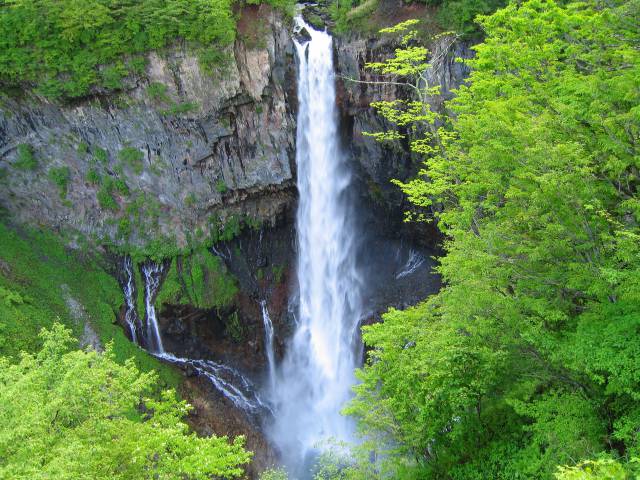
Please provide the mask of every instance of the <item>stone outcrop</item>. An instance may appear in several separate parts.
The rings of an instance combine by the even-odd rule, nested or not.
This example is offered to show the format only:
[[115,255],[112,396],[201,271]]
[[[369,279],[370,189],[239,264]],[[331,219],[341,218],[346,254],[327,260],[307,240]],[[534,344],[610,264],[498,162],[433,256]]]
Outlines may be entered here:
[[[182,45],[149,54],[145,79],[127,83],[130,88],[117,95],[96,95],[67,106],[53,103],[29,93],[0,97],[0,165],[3,185],[0,191],[0,203],[19,221],[79,232],[91,238],[121,243],[140,246],[155,238],[171,238],[180,246],[185,244],[189,235],[200,228],[205,236],[212,219],[237,213],[270,222],[293,198],[295,121],[290,94],[295,88],[295,61],[287,21],[266,6],[246,7],[242,14],[237,42],[226,50],[228,59],[211,73],[201,66],[197,53]],[[116,208],[102,208],[96,194],[108,178],[120,182],[120,188],[110,192],[116,203]],[[34,170],[15,168],[20,144],[31,147],[38,166]],[[68,168],[67,194],[63,196],[48,172],[61,167]],[[122,232],[122,220],[129,221],[129,231]]]
[[[394,50],[400,46],[395,37],[364,37],[356,35],[336,38],[337,73],[339,81],[339,96],[343,116],[344,134],[360,175],[360,184],[367,188],[362,193],[364,198],[363,203],[376,205],[378,210],[386,213],[377,215],[378,219],[385,218],[382,227],[387,233],[417,241],[433,248],[438,242],[438,235],[434,228],[424,225],[403,225],[404,212],[409,206],[399,188],[391,183],[391,179],[406,180],[415,176],[421,164],[421,159],[411,153],[407,141],[379,143],[371,137],[365,136],[363,132],[382,132],[394,127],[371,108],[371,103],[378,101],[391,101],[411,98],[411,90],[400,85],[384,82],[384,78],[369,71],[364,65],[371,62],[381,62],[393,56]],[[440,95],[430,97],[431,108],[437,111],[443,111],[443,102],[452,97],[451,91],[462,84],[469,72],[465,64],[454,61],[456,57],[469,58],[473,55],[468,45],[449,36],[440,36],[433,39],[427,46],[430,52],[429,59],[431,68],[425,73],[430,86],[440,86]]]

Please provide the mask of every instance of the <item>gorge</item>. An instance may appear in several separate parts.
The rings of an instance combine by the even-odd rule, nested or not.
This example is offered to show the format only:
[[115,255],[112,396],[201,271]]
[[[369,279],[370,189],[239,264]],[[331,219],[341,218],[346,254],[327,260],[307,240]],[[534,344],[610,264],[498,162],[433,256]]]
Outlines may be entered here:
[[[291,332],[288,338],[281,333],[278,338],[269,310],[270,285],[258,278],[260,257],[272,255],[262,243],[272,229],[259,226],[256,239],[248,232],[249,247],[233,239],[216,243],[209,250],[245,283],[264,283],[256,286],[243,285],[260,309],[262,334],[255,337],[262,345],[259,366],[248,367],[234,357],[233,348],[221,356],[211,351],[195,336],[192,340],[203,345],[189,352],[180,344],[177,350],[165,349],[163,338],[169,337],[170,346],[175,344],[171,333],[182,320],[161,311],[159,320],[155,304],[172,267],[165,261],[146,260],[138,265],[140,273],[137,286],[131,256],[124,255],[119,276],[125,299],[123,319],[132,340],[160,359],[206,379],[231,407],[239,410],[257,431],[262,431],[272,444],[278,458],[295,477],[306,478],[319,452],[329,444],[355,440],[355,426],[340,411],[350,397],[355,380],[354,371],[363,361],[363,349],[359,334],[360,324],[387,306],[379,300],[380,287],[391,280],[425,278],[428,282],[414,294],[422,295],[437,288],[437,278],[432,274],[428,251],[379,236],[384,224],[366,224],[357,218],[375,218],[361,197],[366,191],[356,173],[355,157],[342,133],[349,124],[339,111],[334,60],[334,43],[330,33],[312,28],[298,15],[292,34],[297,71],[295,169],[299,195],[295,222],[285,251],[292,281],[284,298],[288,320],[280,307],[280,325]],[[136,288],[141,289],[144,306],[142,322],[137,308]],[[237,256],[243,256],[250,278],[243,281],[242,266],[237,265]],[[256,265],[251,265],[252,254],[239,251],[257,247]],[[396,296],[406,302],[412,286]],[[363,247],[370,240],[369,253]]]
[[[389,305],[405,306],[437,290],[439,280],[432,272],[435,238],[415,242],[419,234],[401,223],[403,202],[388,179],[412,174],[409,152],[388,149],[361,135],[361,128],[381,129],[382,125],[369,111],[368,103],[377,98],[392,98],[404,94],[397,88],[344,82],[343,76],[367,79],[362,63],[371,56],[385,56],[392,45],[388,40],[336,39],[299,17],[289,25],[273,8],[245,7],[239,26],[240,37],[230,52],[235,59],[219,77],[209,78],[189,51],[175,46],[163,55],[149,54],[146,84],[132,83],[127,92],[60,107],[34,97],[6,97],[4,107],[16,114],[1,116],[2,155],[11,159],[27,141],[44,169],[69,168],[65,198],[53,193],[39,172],[12,170],[13,179],[0,195],[16,221],[26,224],[41,222],[63,233],[72,243],[86,237],[105,245],[108,268],[119,281],[123,299],[118,318],[127,337],[156,358],[185,372],[184,395],[195,407],[190,420],[198,432],[247,436],[247,447],[256,453],[248,474],[255,478],[265,468],[284,463],[295,475],[306,476],[324,442],[354,440],[354,423],[340,413],[355,383],[354,370],[363,360],[359,324],[375,321]],[[446,57],[439,73],[448,89],[452,77],[461,80],[464,74]],[[193,102],[196,108],[189,112],[168,115],[160,110],[165,103]],[[115,202],[115,210],[101,203],[102,190]],[[165,84],[165,98],[155,97],[151,89]],[[388,212],[387,219],[376,215],[377,208]],[[106,181],[123,187],[105,190]],[[98,186],[86,179],[99,175]],[[160,244],[177,246],[156,250]]]
[[293,0],[0,0],[0,478],[15,480],[233,480],[482,480],[486,479],[625,480],[640,478],[640,90],[640,1],[470,0],[324,0],[304,5]]

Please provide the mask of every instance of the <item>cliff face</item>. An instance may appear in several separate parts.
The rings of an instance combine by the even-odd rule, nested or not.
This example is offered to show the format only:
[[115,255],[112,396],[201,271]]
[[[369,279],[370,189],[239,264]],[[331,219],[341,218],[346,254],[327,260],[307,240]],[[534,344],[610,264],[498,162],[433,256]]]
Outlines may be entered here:
[[[183,247],[188,236],[200,228],[205,236],[212,220],[232,214],[244,215],[264,221],[271,220],[292,200],[295,128],[290,92],[295,90],[295,62],[287,23],[280,15],[265,7],[249,7],[242,13],[237,42],[226,52],[228,59],[213,73],[203,71],[196,55],[186,47],[178,45],[164,52],[151,53],[148,58],[145,81],[131,81],[128,89],[119,95],[97,96],[64,107],[26,93],[18,97],[6,96],[0,100],[0,166],[3,170],[0,202],[18,221],[74,230],[98,239],[140,245],[156,237],[170,237]],[[37,163],[35,168],[20,168],[20,145],[29,147]],[[66,180],[64,196],[51,171],[61,171]],[[97,200],[101,186],[116,204]]]
[[[381,62],[393,56],[394,50],[400,46],[393,37],[376,37],[348,36],[337,38],[337,66],[346,137],[353,156],[359,168],[360,182],[368,188],[363,194],[368,204],[375,204],[386,213],[378,217],[385,218],[386,232],[393,232],[432,247],[437,243],[437,232],[425,225],[408,225],[402,223],[403,213],[409,207],[398,187],[390,183],[390,179],[406,180],[416,175],[421,165],[421,159],[410,152],[407,142],[403,141],[380,143],[362,132],[382,132],[394,127],[372,109],[370,104],[377,101],[391,101],[411,98],[411,90],[400,85],[384,83],[384,78],[369,71],[364,65],[373,62]],[[469,72],[465,64],[456,62],[455,58],[472,58],[472,52],[467,44],[448,35],[434,38],[428,45],[430,69],[425,74],[431,87],[440,86],[440,94],[429,98],[432,110],[444,112],[443,102],[452,97],[452,91],[463,83]]]

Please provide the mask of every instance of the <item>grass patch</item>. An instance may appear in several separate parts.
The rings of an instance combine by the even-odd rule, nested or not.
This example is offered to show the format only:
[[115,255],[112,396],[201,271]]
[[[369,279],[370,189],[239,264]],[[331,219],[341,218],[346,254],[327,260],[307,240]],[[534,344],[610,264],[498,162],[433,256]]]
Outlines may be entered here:
[[143,170],[143,160],[144,156],[143,152],[136,148],[130,147],[126,147],[119,151],[118,155],[118,159],[130,167],[131,167],[135,174],[140,175]]
[[70,179],[70,170],[68,166],[53,168],[49,170],[48,177],[55,183],[59,190],[60,196],[62,199],[66,198],[68,188],[68,184]]
[[17,146],[17,159],[15,163],[14,162],[14,167],[23,170],[31,171],[35,170],[38,166],[38,162],[34,155],[34,151],[32,146],[28,144],[21,144]]

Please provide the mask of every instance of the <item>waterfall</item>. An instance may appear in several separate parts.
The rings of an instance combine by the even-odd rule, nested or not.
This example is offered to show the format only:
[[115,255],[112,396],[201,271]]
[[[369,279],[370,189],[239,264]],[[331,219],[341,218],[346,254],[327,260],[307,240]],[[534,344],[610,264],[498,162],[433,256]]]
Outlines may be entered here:
[[270,433],[290,468],[299,473],[316,453],[318,444],[330,438],[347,441],[352,439],[353,425],[350,419],[341,415],[340,410],[351,395],[351,387],[355,383],[354,370],[359,361],[358,328],[361,312],[361,280],[356,267],[357,235],[353,222],[354,208],[350,201],[351,176],[345,157],[339,146],[332,39],[328,33],[314,30],[298,18],[298,25],[308,31],[311,40],[296,42],[299,65],[298,90],[297,162],[299,199],[297,215],[298,267],[298,291],[297,325],[278,375],[273,398],[276,414]]
[[183,366],[190,366],[200,375],[204,375],[220,393],[230,400],[236,407],[245,412],[254,415],[259,415],[267,413],[272,413],[270,408],[267,404],[258,394],[255,385],[238,371],[228,366],[220,364],[210,360],[197,360],[179,357],[169,353],[158,353],[156,356],[172,363]]
[[135,293],[135,283],[131,257],[125,255],[123,265],[126,276],[126,282],[123,286],[126,306],[125,315],[125,321],[129,328],[131,336],[133,342],[137,344],[139,343],[137,333],[137,323],[138,319],[136,309],[134,297]]
[[263,300],[260,302],[262,313],[265,335],[265,346],[268,369],[268,377],[269,387],[272,391],[275,389],[276,373],[274,346],[274,333],[273,324],[269,314],[266,301]]
[[[123,265],[126,281],[122,286],[126,305],[125,320],[131,332],[133,342],[144,347],[153,355],[165,361],[184,367],[190,367],[199,375],[203,375],[211,382],[212,386],[228,399],[238,408],[253,418],[274,415],[268,403],[261,398],[255,385],[238,371],[228,366],[217,363],[211,360],[186,358],[178,357],[164,350],[154,304],[159,289],[166,265],[148,260],[141,265],[141,270],[144,283],[144,298],[146,309],[146,325],[144,330],[140,324],[135,305],[135,281],[131,257],[125,256]],[[265,304],[262,311],[268,315]],[[273,338],[273,330],[271,326],[271,338]]]
[[156,263],[152,261],[148,261],[143,264],[141,268],[144,279],[145,287],[145,293],[144,297],[146,310],[146,341],[147,349],[154,353],[164,353],[164,350],[155,310],[154,302],[160,286],[164,267],[163,263]]
[[395,278],[398,279],[408,276],[412,274],[425,263],[426,259],[424,256],[412,249],[411,248],[408,259],[401,271],[396,274]]

